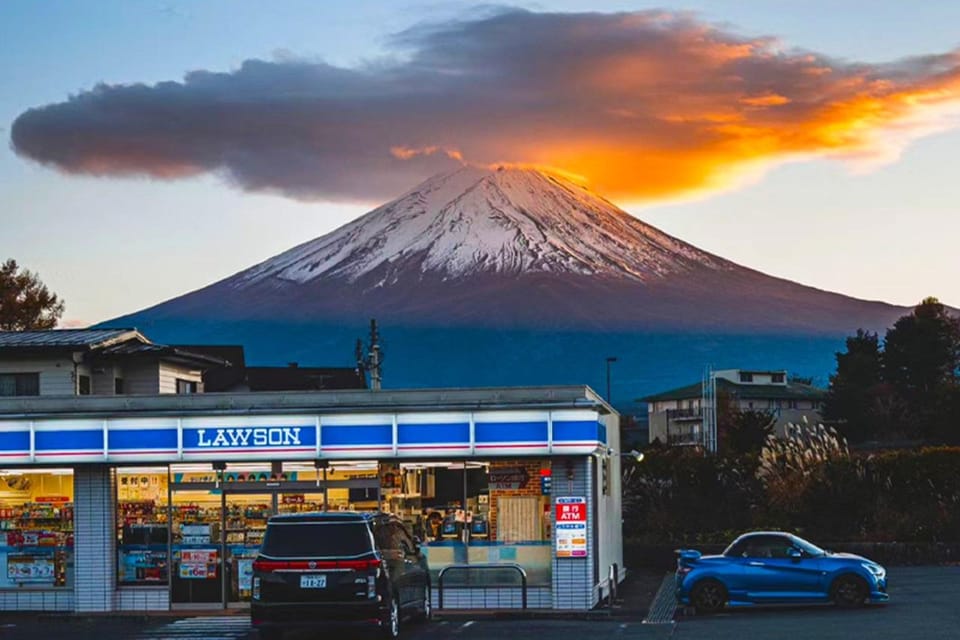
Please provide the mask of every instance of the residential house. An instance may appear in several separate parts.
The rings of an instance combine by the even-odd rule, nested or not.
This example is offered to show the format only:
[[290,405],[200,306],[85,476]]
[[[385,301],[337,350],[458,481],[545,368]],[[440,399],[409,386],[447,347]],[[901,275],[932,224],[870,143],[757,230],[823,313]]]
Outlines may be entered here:
[[73,329],[30,331],[0,331],[0,396],[171,394],[199,393],[203,391],[203,371],[212,367],[229,365],[224,359],[153,342],[134,328],[114,329]]
[[[730,402],[741,411],[767,411],[775,418],[774,433],[783,436],[785,424],[800,422],[805,417],[812,423],[821,421],[820,412],[827,391],[811,385],[789,379],[787,371],[769,371],[731,369],[712,372],[716,385],[716,402]],[[639,399],[648,404],[649,428],[649,441],[671,444],[702,444],[704,440],[704,403],[703,382],[692,384]]]

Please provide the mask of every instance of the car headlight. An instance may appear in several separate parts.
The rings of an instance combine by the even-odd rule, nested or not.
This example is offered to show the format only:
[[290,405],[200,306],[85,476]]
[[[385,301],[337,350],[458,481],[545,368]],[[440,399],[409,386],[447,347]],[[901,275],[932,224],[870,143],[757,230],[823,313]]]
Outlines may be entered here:
[[863,567],[874,576],[879,579],[885,578],[886,571],[882,566],[870,563],[862,563]]

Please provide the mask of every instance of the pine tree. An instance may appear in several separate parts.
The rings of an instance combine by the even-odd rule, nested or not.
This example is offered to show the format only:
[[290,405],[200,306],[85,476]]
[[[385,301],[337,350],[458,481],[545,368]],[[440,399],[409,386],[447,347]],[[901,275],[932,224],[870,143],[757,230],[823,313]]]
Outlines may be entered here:
[[17,331],[54,328],[64,312],[64,303],[44,285],[37,274],[25,269],[21,270],[15,260],[9,259],[0,266],[0,330]]

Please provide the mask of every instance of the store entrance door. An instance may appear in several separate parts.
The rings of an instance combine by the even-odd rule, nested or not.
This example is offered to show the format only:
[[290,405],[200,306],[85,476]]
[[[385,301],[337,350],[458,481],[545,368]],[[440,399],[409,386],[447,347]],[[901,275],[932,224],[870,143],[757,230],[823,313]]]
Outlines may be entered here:
[[225,559],[226,574],[225,584],[227,604],[243,606],[250,601],[252,592],[253,563],[257,555],[266,530],[267,520],[274,514],[314,511],[323,511],[325,503],[323,489],[314,482],[279,481],[264,483],[268,486],[246,485],[230,485],[226,486]]
[[332,472],[313,470],[311,479],[303,479],[304,472],[284,472],[282,468],[236,471],[228,469],[174,473],[170,484],[171,560],[171,603],[177,609],[247,606],[252,595],[252,570],[270,515],[346,508],[362,510],[378,508],[381,503],[378,476],[339,478]]
[[174,484],[172,492],[171,521],[171,603],[186,608],[193,606],[203,608],[218,607],[222,602],[223,563],[221,537],[223,514],[221,495],[217,483],[204,481]]

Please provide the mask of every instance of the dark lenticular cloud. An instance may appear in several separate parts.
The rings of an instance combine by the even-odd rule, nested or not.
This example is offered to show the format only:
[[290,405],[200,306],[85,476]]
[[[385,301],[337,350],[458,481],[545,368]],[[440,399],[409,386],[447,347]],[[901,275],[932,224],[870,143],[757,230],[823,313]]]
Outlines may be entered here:
[[935,117],[960,99],[960,55],[957,51],[880,65],[854,64],[811,53],[783,52],[772,39],[744,37],[681,15],[656,11],[613,14],[557,14],[507,10],[492,16],[411,29],[394,37],[395,46],[408,56],[395,63],[343,68],[312,62],[248,60],[232,73],[190,72],[183,81],[146,85],[101,85],[61,102],[27,110],[12,124],[11,139],[17,153],[69,173],[171,179],[213,172],[248,190],[269,190],[304,199],[377,201],[398,194],[429,175],[468,162],[485,164],[505,162],[549,167],[579,176],[599,191],[624,200],[647,201],[729,186],[741,173],[798,156],[831,155],[870,159],[884,154],[929,129]]

